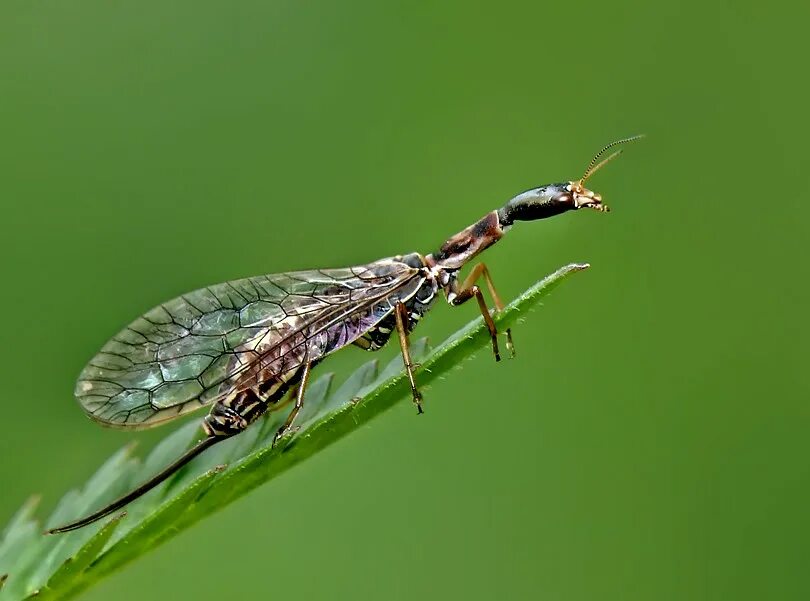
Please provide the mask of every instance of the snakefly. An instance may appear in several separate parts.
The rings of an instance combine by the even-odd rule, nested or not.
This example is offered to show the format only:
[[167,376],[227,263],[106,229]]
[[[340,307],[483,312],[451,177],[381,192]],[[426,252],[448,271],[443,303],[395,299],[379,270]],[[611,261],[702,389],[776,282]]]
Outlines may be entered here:
[[[447,240],[437,251],[426,255],[415,253],[390,257],[357,267],[293,272],[239,279],[203,288],[161,304],[140,317],[111,339],[81,372],[74,393],[89,417],[107,426],[126,429],[146,428],[159,425],[207,405],[211,407],[201,426],[205,436],[170,465],[131,492],[86,517],[48,531],[52,534],[77,529],[105,517],[152,489],[206,449],[243,431],[265,412],[281,406],[287,394],[295,402],[272,444],[289,432],[303,404],[311,369],[329,354],[351,344],[372,352],[382,348],[396,332],[416,409],[423,412],[407,338],[441,291],[453,307],[475,298],[490,334],[495,360],[500,360],[497,332],[478,281],[486,284],[497,312],[504,309],[485,264],[480,262],[462,279],[458,279],[461,267],[500,239],[515,222],[536,220],[583,208],[608,211],[599,194],[583,187],[588,178],[622,151],[617,151],[598,162],[607,150],[640,137],[635,136],[610,143],[594,157],[579,180],[541,186],[522,193]],[[513,352],[511,333],[506,331],[507,350]]]

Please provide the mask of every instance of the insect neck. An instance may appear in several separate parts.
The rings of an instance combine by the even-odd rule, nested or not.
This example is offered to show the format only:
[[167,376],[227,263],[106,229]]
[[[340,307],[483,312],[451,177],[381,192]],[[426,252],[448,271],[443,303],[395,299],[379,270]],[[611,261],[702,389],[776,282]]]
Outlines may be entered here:
[[502,237],[504,230],[501,226],[497,211],[492,211],[475,223],[451,237],[441,246],[439,250],[426,256],[425,261],[429,267],[438,267],[449,270],[457,270],[473,258],[492,245]]

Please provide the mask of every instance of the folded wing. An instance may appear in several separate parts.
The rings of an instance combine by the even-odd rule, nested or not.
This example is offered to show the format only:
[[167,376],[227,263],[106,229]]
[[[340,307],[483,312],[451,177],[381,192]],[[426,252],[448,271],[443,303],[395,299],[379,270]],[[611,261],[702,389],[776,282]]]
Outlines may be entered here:
[[197,290],[161,304],[139,318],[111,339],[81,372],[74,392],[86,412],[95,420],[114,427],[141,428],[154,426],[294,369],[304,360],[313,361],[354,341],[390,313],[396,301],[410,298],[424,281],[420,270],[393,259],[386,259],[360,267],[286,273],[240,279]]

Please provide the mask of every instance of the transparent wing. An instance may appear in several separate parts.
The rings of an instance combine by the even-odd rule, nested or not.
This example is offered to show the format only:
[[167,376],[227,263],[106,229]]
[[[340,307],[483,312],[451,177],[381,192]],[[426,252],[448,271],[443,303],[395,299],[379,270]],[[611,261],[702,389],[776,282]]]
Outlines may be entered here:
[[114,427],[141,428],[156,425],[255,385],[269,382],[308,360],[315,360],[350,343],[390,313],[394,304],[415,294],[423,280],[420,270],[390,258],[360,267],[286,273],[235,280],[197,290],[161,304],[139,318],[111,339],[81,372],[74,393],[86,412],[95,420]]

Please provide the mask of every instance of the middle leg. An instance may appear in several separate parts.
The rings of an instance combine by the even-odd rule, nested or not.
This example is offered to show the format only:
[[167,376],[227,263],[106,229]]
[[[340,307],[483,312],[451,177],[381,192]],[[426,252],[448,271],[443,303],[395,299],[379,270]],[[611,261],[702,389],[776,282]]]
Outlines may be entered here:
[[422,395],[417,388],[413,372],[415,367],[411,359],[409,344],[407,325],[408,321],[408,313],[406,305],[401,302],[397,302],[394,311],[396,322],[396,326],[402,355],[411,388],[413,401],[417,408],[418,415],[423,413],[422,404]]

